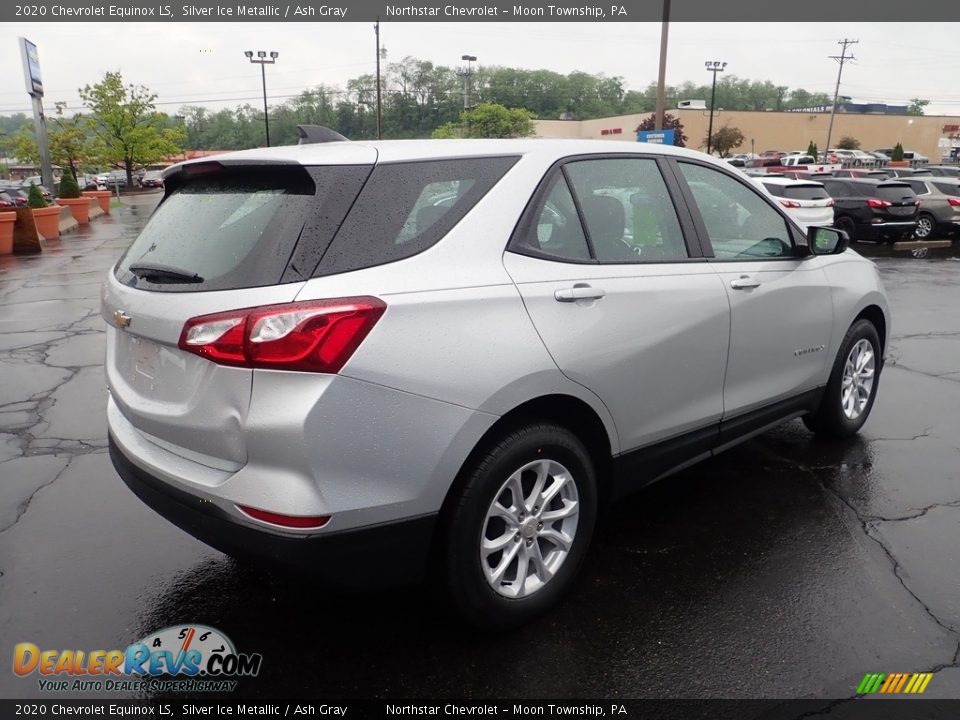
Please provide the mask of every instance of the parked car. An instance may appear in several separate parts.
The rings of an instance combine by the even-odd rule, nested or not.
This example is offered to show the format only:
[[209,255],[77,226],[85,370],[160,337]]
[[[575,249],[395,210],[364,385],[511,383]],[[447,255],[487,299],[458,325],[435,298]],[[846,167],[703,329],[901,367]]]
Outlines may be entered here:
[[106,187],[108,189],[113,189],[117,186],[125,188],[127,184],[126,172],[122,170],[115,170],[107,173],[103,173],[97,176],[97,180],[98,186]]
[[162,171],[147,171],[141,179],[141,186],[147,188],[156,188],[163,187],[163,175]]
[[903,178],[907,178],[921,176],[932,176],[928,169],[924,168],[900,167],[894,167],[892,168],[885,168],[884,172],[890,177]]
[[166,178],[165,199],[105,279],[100,312],[106,321],[109,447],[117,472],[142,500],[189,532],[232,555],[298,564],[340,583],[409,581],[433,570],[463,615],[481,626],[512,626],[545,611],[570,587],[588,548],[601,505],[782,421],[803,416],[808,427],[829,438],[856,434],[872,409],[883,364],[889,313],[879,275],[871,262],[846,249],[845,234],[829,227],[802,231],[771,196],[720,159],[680,148],[628,142],[519,140],[337,142],[252,150],[178,164]]
[[889,169],[872,169],[857,168],[853,169],[845,169],[833,172],[833,177],[861,178],[862,177],[880,179],[887,179],[892,176]]
[[[944,193],[934,181],[934,177],[905,179],[906,183],[913,189],[919,200],[919,208],[915,233],[917,239],[926,239],[939,235],[949,236],[955,234],[960,228],[960,198],[953,193]],[[947,184],[941,181],[940,185]]]
[[48,203],[54,202],[55,198],[54,194],[47,188],[41,184],[24,181],[17,190],[22,193],[24,197],[28,197],[30,190],[31,184],[34,184],[39,190],[41,194]]
[[0,190],[0,209],[8,210],[15,209],[21,205],[16,198],[5,191]]
[[814,226],[832,226],[834,220],[833,201],[822,183],[803,180],[775,177],[755,178],[754,182],[775,197],[779,202],[802,228]]
[[944,177],[960,178],[960,166],[929,165],[924,167],[924,170],[928,172],[933,176]]
[[899,180],[877,180],[866,178],[825,178],[822,182],[834,201],[834,226],[846,232],[851,240],[873,242],[908,239],[914,232],[917,224],[918,201],[915,193],[906,182]]

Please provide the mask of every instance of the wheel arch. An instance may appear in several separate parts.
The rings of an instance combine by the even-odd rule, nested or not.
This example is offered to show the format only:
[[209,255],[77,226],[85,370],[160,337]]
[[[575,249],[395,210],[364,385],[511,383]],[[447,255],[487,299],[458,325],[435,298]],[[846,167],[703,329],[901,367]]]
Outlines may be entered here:
[[851,326],[856,322],[862,319],[868,320],[875,328],[878,334],[883,352],[881,358],[882,363],[887,345],[887,320],[886,315],[882,309],[876,304],[870,304],[862,308],[850,324]]

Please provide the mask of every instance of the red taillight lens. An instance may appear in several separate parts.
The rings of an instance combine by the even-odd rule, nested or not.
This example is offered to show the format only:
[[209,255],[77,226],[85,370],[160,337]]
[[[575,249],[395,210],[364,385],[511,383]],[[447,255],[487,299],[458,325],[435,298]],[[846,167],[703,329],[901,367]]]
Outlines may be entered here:
[[948,199],[948,204],[953,207],[960,207],[960,199],[952,197],[951,197],[949,198]]
[[383,301],[373,297],[352,297],[257,307],[197,317],[187,321],[182,331],[179,343],[180,348],[220,364],[244,367],[330,373],[338,372],[369,333],[387,307]]
[[248,506],[238,505],[236,506],[245,514],[254,519],[283,527],[303,529],[315,528],[320,528],[326,525],[330,521],[330,516],[293,516],[276,513]]
[[891,203],[887,201],[871,198],[867,200],[868,206],[872,208],[886,208],[891,207]]
[[801,208],[800,203],[790,200],[780,200],[781,205],[787,208]]
[[834,207],[835,204],[833,199],[832,198],[827,200],[826,207]]

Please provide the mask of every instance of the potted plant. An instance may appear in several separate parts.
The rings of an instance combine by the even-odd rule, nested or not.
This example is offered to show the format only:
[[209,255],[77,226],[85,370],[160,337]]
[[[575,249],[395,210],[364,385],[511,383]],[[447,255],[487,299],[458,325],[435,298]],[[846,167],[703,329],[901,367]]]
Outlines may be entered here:
[[0,212],[0,255],[12,254],[14,228],[17,217],[16,210],[12,211],[4,211]]
[[71,169],[67,168],[61,180],[58,201],[59,204],[69,207],[73,216],[79,224],[89,224],[90,199],[81,197],[81,191],[76,179]]
[[31,183],[27,204],[27,207],[31,209],[39,233],[48,239],[56,238],[60,236],[59,223],[60,208],[57,204],[49,205],[36,185]]
[[889,166],[894,167],[909,167],[909,162],[904,159],[904,151],[901,143],[898,142],[893,149]]

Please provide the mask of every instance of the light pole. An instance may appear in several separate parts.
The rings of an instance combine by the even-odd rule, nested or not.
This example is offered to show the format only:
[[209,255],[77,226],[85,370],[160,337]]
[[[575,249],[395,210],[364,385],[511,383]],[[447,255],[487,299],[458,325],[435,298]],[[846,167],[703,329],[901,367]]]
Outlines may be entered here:
[[460,70],[459,73],[464,77],[464,99],[463,106],[464,110],[468,110],[469,86],[470,78],[473,72],[471,63],[477,61],[477,57],[472,55],[464,54],[460,59],[467,62],[467,70]]
[[270,148],[269,124],[268,115],[267,96],[265,78],[265,64],[275,64],[279,52],[273,51],[269,52],[269,59],[267,59],[268,52],[262,50],[257,52],[257,57],[255,60],[253,51],[247,50],[245,55],[251,63],[261,65],[264,110],[265,130],[266,146]]
[[717,73],[723,71],[728,63],[717,61],[706,61],[705,66],[708,71],[713,73],[709,121],[707,143],[707,154],[712,154],[712,133],[715,99],[716,79]]
[[377,140],[382,139],[382,93],[381,70],[381,60],[386,58],[386,49],[380,47],[380,21],[378,16],[374,28],[376,39],[376,130]]

